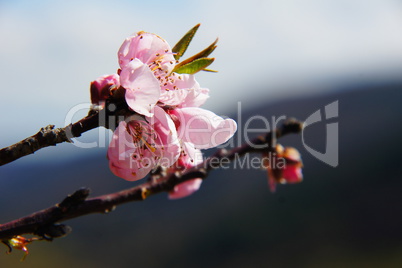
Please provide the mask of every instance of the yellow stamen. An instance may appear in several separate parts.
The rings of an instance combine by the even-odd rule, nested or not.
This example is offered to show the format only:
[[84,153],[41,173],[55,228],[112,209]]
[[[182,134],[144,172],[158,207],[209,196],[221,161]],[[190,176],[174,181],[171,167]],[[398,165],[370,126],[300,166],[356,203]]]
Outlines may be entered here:
[[156,148],[155,148],[148,143],[142,136],[141,138],[142,142],[146,143],[145,144],[151,151],[153,154],[156,150]]
[[154,71],[158,69],[160,67],[157,65],[150,70],[153,71]]

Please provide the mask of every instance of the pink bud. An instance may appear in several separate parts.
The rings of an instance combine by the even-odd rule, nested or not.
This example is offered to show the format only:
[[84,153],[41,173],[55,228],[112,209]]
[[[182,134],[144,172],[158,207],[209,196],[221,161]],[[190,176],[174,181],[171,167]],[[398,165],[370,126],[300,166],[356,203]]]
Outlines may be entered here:
[[301,182],[303,178],[301,168],[296,165],[289,165],[284,168],[282,176],[286,183],[296,183]]
[[[302,181],[303,177],[301,167],[302,169],[302,163],[300,153],[296,149],[292,147],[288,147],[284,148],[278,144],[275,149],[275,156],[276,161],[274,161],[276,164],[278,159],[283,159],[285,164],[286,165],[273,165],[268,162],[263,164],[263,168],[266,168],[268,171],[268,181],[271,192],[275,192],[276,188],[276,184],[298,183]],[[267,159],[268,154],[263,154],[264,159]]]
[[102,76],[95,80],[91,82],[90,90],[91,92],[91,100],[92,104],[101,105],[103,108],[105,100],[110,96],[110,92],[112,88],[116,88],[120,87],[120,80],[118,75],[117,74],[114,74],[110,75],[106,75]]

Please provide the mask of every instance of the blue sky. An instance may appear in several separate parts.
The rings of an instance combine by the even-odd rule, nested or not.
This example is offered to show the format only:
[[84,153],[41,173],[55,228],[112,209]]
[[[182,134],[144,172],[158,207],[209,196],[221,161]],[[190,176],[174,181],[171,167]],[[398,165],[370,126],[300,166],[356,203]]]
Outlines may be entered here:
[[3,147],[34,133],[41,127],[51,123],[63,127],[65,116],[72,107],[89,101],[89,82],[101,75],[115,72],[118,67],[116,53],[124,38],[135,32],[143,30],[159,34],[172,45],[190,28],[200,22],[202,25],[187,55],[197,52],[219,37],[218,49],[213,54],[217,59],[212,68],[219,70],[218,74],[202,73],[198,77],[201,86],[211,88],[211,97],[206,107],[220,114],[227,114],[236,110],[238,100],[245,107],[297,94],[312,94],[330,87],[325,81],[339,81],[352,79],[380,79],[400,75],[402,64],[402,2],[395,0],[280,0],[218,1],[201,1],[101,1],[0,1],[0,78],[2,82],[1,93],[0,122],[1,126],[14,126],[7,130],[2,127],[0,134],[0,146]]

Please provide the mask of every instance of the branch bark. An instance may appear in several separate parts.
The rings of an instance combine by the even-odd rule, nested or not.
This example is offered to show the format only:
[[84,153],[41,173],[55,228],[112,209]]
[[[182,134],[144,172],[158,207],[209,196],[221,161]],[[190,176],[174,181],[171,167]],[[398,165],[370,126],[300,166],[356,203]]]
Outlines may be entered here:
[[[58,223],[71,219],[94,213],[106,213],[111,211],[117,206],[128,202],[145,200],[148,196],[162,192],[169,192],[177,185],[182,182],[196,178],[207,179],[208,172],[219,167],[215,164],[225,158],[231,160],[235,159],[236,156],[240,157],[248,153],[270,150],[275,143],[276,139],[291,133],[299,133],[302,128],[302,123],[293,119],[289,119],[279,128],[262,136],[255,138],[249,143],[235,148],[231,150],[221,149],[198,165],[182,172],[176,172],[165,175],[156,176],[148,182],[129,189],[88,199],[89,193],[89,189],[80,189],[73,194],[67,197],[60,203],[48,208],[34,213],[28,216],[0,225],[0,240],[5,241],[15,236],[28,233],[36,235],[46,239],[52,239],[67,234],[70,228]],[[78,129],[76,134],[84,132],[83,129]],[[255,145],[264,145],[257,149]]]
[[16,160],[22,157],[33,153],[43,148],[50,146],[54,146],[60,143],[67,142],[72,142],[70,138],[79,137],[83,133],[99,126],[99,112],[88,116],[75,123],[62,128],[54,128],[54,125],[49,125],[40,129],[40,131],[33,135],[25,139],[10,146],[0,149],[0,166],[1,166]]
[[[124,120],[124,118],[133,114],[128,108],[127,104],[124,102],[115,102],[111,103],[106,103],[105,108],[99,111],[91,110],[90,114],[77,122],[69,125],[63,128],[54,128],[54,125],[49,125],[40,129],[40,131],[33,135],[10,146],[0,149],[0,166],[7,164],[27,155],[31,154],[43,148],[50,146],[54,146],[60,143],[67,142],[72,142],[72,138],[80,137],[85,132],[100,126],[113,129],[118,124],[119,120]],[[114,122],[109,122],[109,120],[114,120]]]

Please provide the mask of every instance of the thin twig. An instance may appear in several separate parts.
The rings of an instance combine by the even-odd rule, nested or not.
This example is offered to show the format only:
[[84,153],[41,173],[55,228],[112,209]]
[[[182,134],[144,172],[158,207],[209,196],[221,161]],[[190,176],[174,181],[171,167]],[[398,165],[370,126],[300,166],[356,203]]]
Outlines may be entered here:
[[54,125],[49,125],[40,129],[40,131],[33,135],[25,139],[10,146],[0,149],[0,166],[16,160],[22,157],[33,153],[43,148],[50,146],[54,146],[60,143],[67,142],[71,142],[71,138],[78,137],[83,133],[99,126],[99,111],[86,117],[75,123],[62,128],[54,128]]
[[[48,208],[19,219],[0,225],[0,240],[4,241],[18,235],[29,233],[34,234],[46,239],[50,239],[61,236],[69,232],[69,228],[59,223],[64,221],[93,213],[104,213],[112,211],[116,206],[128,202],[145,200],[148,196],[162,192],[169,192],[177,185],[182,182],[196,178],[206,179],[209,171],[214,169],[219,168],[218,162],[225,158],[231,160],[251,152],[256,152],[270,149],[273,141],[287,134],[300,132],[302,128],[302,123],[293,119],[285,121],[282,126],[273,132],[269,132],[264,136],[257,137],[249,143],[230,150],[221,149],[217,150],[215,154],[208,158],[198,165],[182,172],[175,172],[132,188],[125,190],[88,199],[89,189],[80,189],[73,194],[67,197],[60,203]],[[266,145],[259,149],[255,149],[255,145]]]
[[[107,128],[114,129],[120,120],[125,120],[123,119],[135,113],[129,110],[125,102],[115,102],[111,103],[107,102],[104,109],[100,110],[91,110],[89,115],[76,122],[63,128],[54,128],[55,126],[51,125],[41,128],[39,132],[25,139],[10,146],[0,149],[0,166],[7,164],[20,158],[33,153],[43,148],[50,146],[54,146],[60,143],[67,142],[72,142],[72,138],[80,137],[85,132],[98,127],[103,126]],[[109,120],[115,120],[112,122]]]

